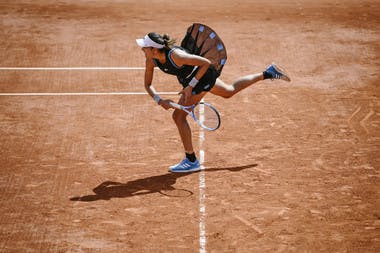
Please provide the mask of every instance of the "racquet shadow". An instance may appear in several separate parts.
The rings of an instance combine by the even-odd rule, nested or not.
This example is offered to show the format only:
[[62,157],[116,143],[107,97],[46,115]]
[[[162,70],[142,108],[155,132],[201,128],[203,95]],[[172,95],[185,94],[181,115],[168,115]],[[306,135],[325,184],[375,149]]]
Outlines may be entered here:
[[[174,185],[177,179],[183,177],[198,173],[200,172],[196,172],[192,173],[171,173],[134,180],[124,183],[109,181],[105,181],[93,189],[94,194],[90,195],[80,196],[70,198],[71,201],[77,201],[88,202],[100,200],[109,200],[112,198],[124,198],[155,193],[159,193],[163,195],[171,196],[163,192],[168,192],[178,190],[186,192],[186,196],[193,195],[193,192],[183,189],[176,189]],[[236,172],[255,167],[258,165],[256,164],[249,164],[251,165],[219,168],[208,168],[203,171],[206,173],[211,173],[221,171],[227,171]]]

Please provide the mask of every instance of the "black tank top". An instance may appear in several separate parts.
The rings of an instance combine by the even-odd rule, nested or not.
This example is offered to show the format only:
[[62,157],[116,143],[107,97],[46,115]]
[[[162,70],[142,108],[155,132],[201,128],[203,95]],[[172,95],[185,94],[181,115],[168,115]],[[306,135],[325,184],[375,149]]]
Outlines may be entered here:
[[173,47],[172,49],[165,52],[166,60],[164,64],[160,63],[157,59],[153,59],[156,66],[160,68],[165,73],[177,76],[178,79],[181,84],[185,84],[187,85],[190,81],[196,74],[199,66],[184,65],[180,67],[175,64],[171,58],[171,54],[172,54],[174,50],[186,50],[180,47]]

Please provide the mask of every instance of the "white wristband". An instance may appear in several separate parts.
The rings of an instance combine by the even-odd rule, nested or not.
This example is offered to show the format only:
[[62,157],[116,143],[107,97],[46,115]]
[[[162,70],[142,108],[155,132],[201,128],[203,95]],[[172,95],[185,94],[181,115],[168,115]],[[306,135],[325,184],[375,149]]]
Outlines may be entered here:
[[194,76],[190,82],[189,81],[189,86],[191,86],[193,88],[197,85],[199,81],[198,81]]
[[153,98],[156,103],[159,104],[159,102],[161,99],[159,95],[157,94],[155,94]]

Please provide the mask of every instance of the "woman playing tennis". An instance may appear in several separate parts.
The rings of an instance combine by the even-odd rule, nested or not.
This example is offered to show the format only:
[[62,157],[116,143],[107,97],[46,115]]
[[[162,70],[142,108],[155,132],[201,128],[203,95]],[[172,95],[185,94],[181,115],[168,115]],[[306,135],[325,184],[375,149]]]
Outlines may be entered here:
[[226,51],[223,43],[216,33],[210,28],[201,24],[193,24],[187,31],[187,33],[181,44],[181,47],[174,46],[175,41],[170,39],[169,35],[161,35],[153,32],[146,35],[144,38],[135,40],[145,54],[146,60],[145,77],[144,82],[146,90],[156,103],[166,109],[174,108],[173,118],[178,129],[185,151],[185,158],[179,163],[169,168],[170,172],[190,172],[199,171],[201,167],[200,163],[197,159],[193,149],[191,129],[187,121],[187,113],[182,110],[175,109],[171,104],[171,100],[161,98],[157,93],[152,85],[153,75],[155,66],[159,68],[167,74],[175,75],[183,86],[178,104],[188,106],[199,103],[204,96],[209,92],[215,95],[228,98],[255,83],[262,80],[269,79],[281,79],[287,81],[291,80],[276,64],[271,64],[266,70],[262,72],[241,77],[231,84],[227,84],[218,78],[226,61],[227,57]]

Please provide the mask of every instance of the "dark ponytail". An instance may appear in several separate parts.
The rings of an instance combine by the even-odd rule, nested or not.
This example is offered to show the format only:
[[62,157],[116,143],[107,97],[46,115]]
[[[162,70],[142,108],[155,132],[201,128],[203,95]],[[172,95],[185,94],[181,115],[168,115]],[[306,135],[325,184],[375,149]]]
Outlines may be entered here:
[[170,49],[174,46],[176,41],[175,39],[171,39],[169,35],[167,34],[165,34],[161,36],[160,34],[153,32],[152,32],[148,34],[149,38],[153,40],[153,41],[157,43],[166,46],[162,49]]
[[168,48],[170,48],[170,49],[175,45],[176,41],[175,39],[171,39],[169,35],[168,34],[164,34],[162,37],[164,41],[164,45]]

